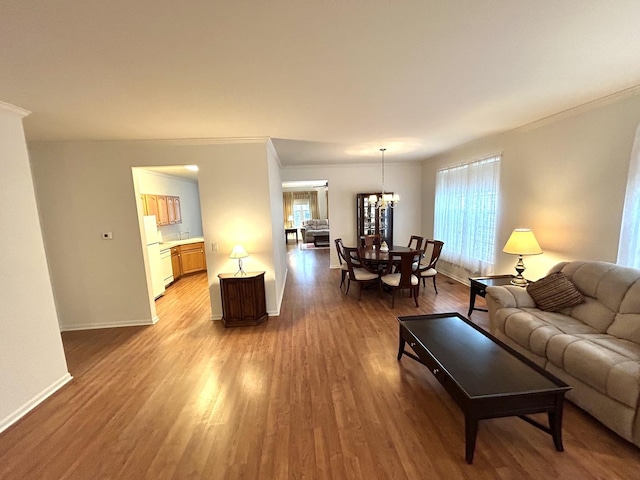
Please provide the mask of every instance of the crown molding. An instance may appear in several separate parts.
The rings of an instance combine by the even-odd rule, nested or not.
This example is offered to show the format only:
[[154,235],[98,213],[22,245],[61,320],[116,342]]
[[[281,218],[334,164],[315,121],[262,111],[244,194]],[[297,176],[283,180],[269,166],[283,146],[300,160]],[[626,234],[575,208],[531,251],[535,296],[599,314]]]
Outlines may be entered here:
[[0,100],[0,110],[15,114],[23,118],[29,115],[31,112],[27,110],[8,103],[2,102]]

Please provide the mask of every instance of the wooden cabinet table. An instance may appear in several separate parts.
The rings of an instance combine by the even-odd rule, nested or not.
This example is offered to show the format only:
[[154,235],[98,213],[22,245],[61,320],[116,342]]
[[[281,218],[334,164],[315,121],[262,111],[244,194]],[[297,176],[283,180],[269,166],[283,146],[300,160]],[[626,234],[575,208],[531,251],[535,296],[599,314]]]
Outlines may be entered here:
[[248,272],[243,275],[236,275],[229,273],[219,274],[223,316],[222,321],[225,327],[240,326],[254,326],[265,322],[268,318],[266,307],[266,301],[264,280],[265,272]]

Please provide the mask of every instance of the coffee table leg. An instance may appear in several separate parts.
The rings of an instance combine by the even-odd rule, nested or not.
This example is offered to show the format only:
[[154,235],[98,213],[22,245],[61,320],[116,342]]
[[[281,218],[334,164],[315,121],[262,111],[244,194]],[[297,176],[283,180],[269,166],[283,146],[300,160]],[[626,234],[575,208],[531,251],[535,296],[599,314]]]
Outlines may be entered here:
[[406,342],[402,336],[402,332],[400,327],[399,338],[399,348],[397,358],[397,360],[400,360],[403,354]]
[[561,397],[556,401],[556,406],[554,410],[550,410],[548,413],[549,424],[555,447],[557,451],[564,451],[563,447],[562,438],[562,428],[563,406],[563,396],[559,396]]
[[472,464],[473,460],[475,447],[476,439],[478,428],[478,419],[472,418],[465,416],[465,459],[468,464]]

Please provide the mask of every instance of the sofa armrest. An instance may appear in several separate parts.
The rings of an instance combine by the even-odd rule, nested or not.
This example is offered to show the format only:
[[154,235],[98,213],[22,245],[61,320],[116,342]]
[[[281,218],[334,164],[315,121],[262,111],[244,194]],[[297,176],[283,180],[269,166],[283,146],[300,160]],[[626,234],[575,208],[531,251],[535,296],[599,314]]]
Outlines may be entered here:
[[486,289],[487,299],[493,299],[498,308],[535,308],[536,304],[525,288],[509,285],[507,286],[491,286]]
[[508,285],[506,286],[495,286],[487,287],[485,299],[487,304],[489,315],[489,324],[490,330],[493,334],[497,329],[497,310],[504,309],[535,308],[536,304],[525,288]]

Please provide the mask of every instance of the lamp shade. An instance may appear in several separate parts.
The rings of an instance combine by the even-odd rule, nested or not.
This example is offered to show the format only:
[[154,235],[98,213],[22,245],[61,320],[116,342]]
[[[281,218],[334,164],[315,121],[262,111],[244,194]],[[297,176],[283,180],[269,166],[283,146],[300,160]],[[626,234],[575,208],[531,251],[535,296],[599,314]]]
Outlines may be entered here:
[[533,233],[530,229],[515,229],[511,234],[503,249],[504,253],[516,255],[532,255],[541,254],[542,251]]
[[291,221],[289,222],[293,221],[294,217],[293,219],[293,215],[289,215],[288,217],[288,221]]
[[230,258],[235,259],[239,259],[248,257],[249,255],[246,251],[243,246],[238,244],[233,249],[229,257]]

